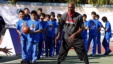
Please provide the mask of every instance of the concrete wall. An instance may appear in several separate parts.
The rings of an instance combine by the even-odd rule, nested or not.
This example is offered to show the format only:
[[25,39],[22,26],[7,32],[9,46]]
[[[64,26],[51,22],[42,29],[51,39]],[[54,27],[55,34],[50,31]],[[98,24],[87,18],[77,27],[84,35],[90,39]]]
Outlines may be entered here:
[[[38,8],[42,8],[44,13],[48,14],[53,11],[54,12],[57,14],[60,13],[62,14],[67,11],[67,4],[55,4],[47,3],[49,4],[35,3],[19,3],[15,5],[12,5],[8,3],[1,3],[0,6],[0,13],[8,24],[15,24],[16,23],[18,19],[17,10],[20,9],[25,9],[23,8],[27,7],[31,10],[37,10]],[[100,16],[100,20],[101,22],[101,17],[106,16],[108,17],[108,19],[111,23],[113,26],[113,19],[112,21],[113,15],[113,6],[112,5],[99,7],[94,7],[91,5],[82,5],[78,7],[76,7],[75,11],[82,13],[80,14],[84,14],[84,13],[88,15],[88,16],[87,20],[91,19],[91,15],[89,14],[93,11],[96,11]]]

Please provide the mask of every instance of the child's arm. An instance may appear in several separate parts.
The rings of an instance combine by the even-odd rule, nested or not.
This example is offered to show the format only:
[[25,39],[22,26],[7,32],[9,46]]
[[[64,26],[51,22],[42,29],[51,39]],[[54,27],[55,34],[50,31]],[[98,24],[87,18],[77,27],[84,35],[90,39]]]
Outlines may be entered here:
[[19,30],[18,30],[17,31],[20,37],[22,34]]
[[105,28],[105,31],[108,31],[108,28]]
[[42,26],[39,22],[37,25],[37,30],[34,31],[30,30],[29,34],[30,32],[30,34],[42,32],[43,28],[42,30]]
[[34,31],[34,33],[38,33],[43,31],[42,26],[39,22],[37,28],[38,26],[38,30]]
[[43,31],[41,30],[38,30],[34,31],[34,33],[38,33]]
[[108,31],[110,24],[111,23],[107,23],[105,29],[105,31]]
[[28,33],[28,34],[32,34],[42,32],[42,30],[38,30],[34,31],[30,30]]
[[19,24],[20,24],[19,21],[16,23],[16,28],[17,32],[19,35],[20,37],[21,35],[21,33],[19,29],[20,29]]

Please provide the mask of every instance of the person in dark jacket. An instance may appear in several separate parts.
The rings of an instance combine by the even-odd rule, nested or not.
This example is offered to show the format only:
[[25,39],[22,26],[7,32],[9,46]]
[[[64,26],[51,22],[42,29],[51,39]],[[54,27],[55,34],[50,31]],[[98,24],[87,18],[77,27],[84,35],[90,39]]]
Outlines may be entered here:
[[80,60],[82,60],[86,63],[84,64],[89,64],[89,62],[86,50],[85,49],[82,36],[81,37],[81,33],[82,31],[84,26],[83,22],[83,18],[82,15],[77,12],[75,12],[75,7],[73,2],[70,2],[68,5],[68,12],[64,13],[61,18],[61,22],[59,24],[59,32],[57,37],[56,38],[56,43],[59,38],[61,34],[63,29],[64,29],[65,35],[64,33],[63,43],[61,45],[57,61],[57,64],[61,64],[62,61],[65,60],[66,57],[70,48],[73,47],[74,47],[74,49],[77,53],[78,57],[79,55]]
[[1,39],[2,32],[5,27],[5,23],[6,24],[2,16],[0,16],[0,41]]

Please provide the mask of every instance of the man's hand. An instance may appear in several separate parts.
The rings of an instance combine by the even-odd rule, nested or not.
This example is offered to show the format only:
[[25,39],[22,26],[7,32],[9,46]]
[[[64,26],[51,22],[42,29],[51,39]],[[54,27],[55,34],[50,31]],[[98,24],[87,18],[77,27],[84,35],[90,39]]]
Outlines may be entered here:
[[3,52],[8,56],[9,54],[10,56],[12,52],[8,50],[11,50],[12,48],[7,49],[6,46],[4,49],[3,47]]
[[69,42],[73,42],[74,38],[75,38],[75,34],[72,34],[68,39]]

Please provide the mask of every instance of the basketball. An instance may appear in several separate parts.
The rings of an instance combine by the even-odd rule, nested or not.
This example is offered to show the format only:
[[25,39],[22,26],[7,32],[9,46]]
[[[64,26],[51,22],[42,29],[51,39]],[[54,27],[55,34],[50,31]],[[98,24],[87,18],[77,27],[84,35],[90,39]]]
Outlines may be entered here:
[[22,29],[22,30],[24,33],[28,33],[30,30],[28,26],[24,26]]

